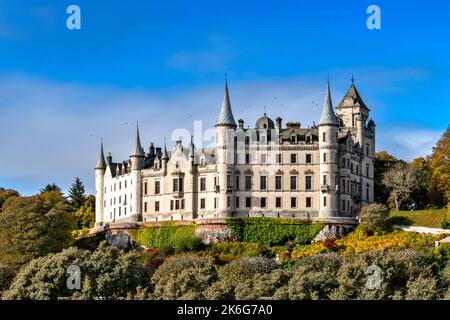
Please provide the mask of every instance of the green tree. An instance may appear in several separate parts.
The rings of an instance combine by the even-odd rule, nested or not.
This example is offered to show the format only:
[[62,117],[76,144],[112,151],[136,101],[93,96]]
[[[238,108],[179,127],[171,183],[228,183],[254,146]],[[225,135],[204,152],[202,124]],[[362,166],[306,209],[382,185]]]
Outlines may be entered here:
[[399,162],[399,160],[385,151],[376,152],[376,156],[374,164],[374,184],[375,202],[385,204],[387,203],[389,196],[389,191],[386,186],[382,183],[383,176],[394,164]]
[[433,150],[430,160],[431,183],[443,196],[445,202],[450,202],[450,125],[437,143]]
[[76,211],[81,208],[81,207],[84,203],[86,198],[84,185],[81,180],[77,177],[71,187],[68,191],[70,202],[74,209],[74,211]]
[[78,229],[91,228],[94,226],[95,220],[95,197],[91,195],[86,198],[86,199],[81,207],[74,213],[76,220]]
[[0,215],[0,262],[4,263],[13,267],[18,268],[33,259],[54,252],[58,252],[67,247],[71,244],[72,240],[71,232],[74,228],[75,222],[71,214],[69,214],[69,207],[66,201],[58,191],[51,191],[39,195],[28,197],[13,197],[8,199],[3,206],[3,211]]
[[[130,296],[134,297],[138,296],[147,288],[148,280],[139,260],[140,254],[134,251],[127,252],[116,247],[108,245],[103,241],[94,252],[71,247],[56,254],[50,254],[33,260],[18,273],[10,288],[2,295],[6,299],[57,299],[61,297],[76,299],[124,299]],[[72,265],[79,266],[81,273],[81,290],[71,290],[67,288],[67,268]]]
[[217,273],[213,265],[209,263],[205,258],[196,257],[192,255],[178,255],[172,257],[167,260],[157,269],[152,278],[152,283],[154,286],[154,297],[157,299],[187,299],[192,300],[205,299],[204,292],[217,278]]
[[61,188],[54,183],[50,184],[48,184],[42,189],[40,189],[40,192],[41,194],[47,192],[55,191],[60,193],[61,195],[62,193],[62,192]]
[[149,279],[140,261],[140,254],[136,251],[125,251],[117,247],[108,245],[104,240],[93,253],[89,255],[82,266],[82,272],[84,272],[82,292],[79,297],[85,299],[99,299],[103,300],[120,299],[126,298],[129,294],[135,295],[138,287],[147,287]]
[[10,189],[5,189],[0,187],[0,212],[2,211],[2,207],[4,203],[8,198],[12,197],[19,196],[19,194],[17,191]]
[[372,233],[375,231],[382,231],[386,229],[387,225],[387,219],[389,216],[389,209],[387,206],[375,203],[364,207],[361,210],[359,216],[361,222],[360,227]]
[[55,254],[49,254],[43,257],[40,257],[33,260],[23,268],[19,272],[8,290],[3,294],[3,298],[10,300],[43,300],[58,299],[58,297],[70,297],[74,294],[73,290],[68,289],[66,282],[68,278],[67,269],[70,265],[75,265],[81,267],[89,254],[89,251],[71,247]]

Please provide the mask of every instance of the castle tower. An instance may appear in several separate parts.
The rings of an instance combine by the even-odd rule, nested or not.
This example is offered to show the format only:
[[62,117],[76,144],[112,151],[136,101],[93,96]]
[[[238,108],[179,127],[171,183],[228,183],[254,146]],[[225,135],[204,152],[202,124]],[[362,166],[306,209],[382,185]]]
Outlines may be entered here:
[[226,217],[231,215],[231,202],[228,201],[228,197],[231,197],[232,189],[231,181],[235,181],[233,176],[234,172],[233,167],[234,157],[232,153],[234,150],[233,141],[234,143],[233,135],[234,131],[237,127],[232,112],[229,96],[227,80],[226,79],[224,96],[219,119],[215,125],[217,134],[216,145],[218,179],[219,190],[218,207],[218,217]]
[[104,177],[106,168],[106,164],[104,155],[103,146],[103,142],[101,141],[99,160],[95,169],[96,193],[95,226],[103,226],[104,204]]
[[343,127],[350,128],[355,139],[355,142],[358,142],[361,147],[365,146],[364,135],[364,130],[365,124],[368,118],[370,110],[365,104],[362,99],[354,83],[354,79],[352,79],[352,82],[348,90],[339,104],[336,109],[336,114],[342,121]]
[[130,176],[131,176],[130,188],[131,186],[130,209],[130,222],[137,222],[141,220],[142,212],[141,189],[141,171],[144,166],[144,162],[145,154],[140,142],[139,129],[138,124],[137,127],[136,136],[133,149],[130,156],[131,170]]
[[326,94],[319,126],[319,142],[320,164],[320,196],[319,217],[322,218],[335,217],[338,213],[337,195],[336,186],[338,183],[338,168],[337,164],[338,158],[338,135],[339,121],[334,112],[331,99],[329,82],[328,80]]

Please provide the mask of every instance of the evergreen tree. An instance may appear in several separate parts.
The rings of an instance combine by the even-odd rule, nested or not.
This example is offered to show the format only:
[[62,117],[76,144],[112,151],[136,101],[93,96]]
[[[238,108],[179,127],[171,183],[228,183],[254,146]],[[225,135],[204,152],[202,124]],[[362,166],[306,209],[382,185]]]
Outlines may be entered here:
[[77,177],[75,181],[72,185],[68,192],[71,204],[73,207],[75,211],[81,208],[86,198],[85,193],[85,189],[84,185],[81,180]]
[[48,184],[42,189],[40,189],[40,193],[42,194],[43,193],[52,191],[56,191],[62,194],[62,191],[60,187],[59,187],[54,183],[50,184]]

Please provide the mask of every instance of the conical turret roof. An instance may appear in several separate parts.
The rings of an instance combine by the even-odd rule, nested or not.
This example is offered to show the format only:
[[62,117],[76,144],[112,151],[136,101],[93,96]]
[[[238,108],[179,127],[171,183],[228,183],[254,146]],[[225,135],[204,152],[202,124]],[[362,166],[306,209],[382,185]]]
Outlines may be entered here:
[[96,168],[99,169],[105,169],[106,167],[106,163],[104,155],[103,147],[103,143],[101,140],[100,152],[99,159]]
[[221,108],[219,120],[217,121],[216,126],[227,126],[236,127],[236,123],[233,116],[230,101],[227,81],[226,79],[224,96]]
[[333,109],[331,98],[330,88],[329,81],[327,81],[327,88],[324,102],[321,116],[319,125],[339,125],[339,122],[337,117]]
[[138,125],[137,124],[137,128],[135,141],[132,153],[131,152],[131,156],[145,156],[145,154],[142,148],[140,140],[139,129]]

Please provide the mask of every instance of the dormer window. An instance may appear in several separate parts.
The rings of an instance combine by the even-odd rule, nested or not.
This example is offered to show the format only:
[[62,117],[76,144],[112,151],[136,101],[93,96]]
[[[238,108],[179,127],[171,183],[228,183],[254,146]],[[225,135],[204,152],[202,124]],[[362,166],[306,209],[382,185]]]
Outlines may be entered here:
[[296,143],[296,139],[297,141],[296,136],[296,135],[291,135],[291,143]]

